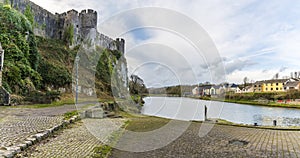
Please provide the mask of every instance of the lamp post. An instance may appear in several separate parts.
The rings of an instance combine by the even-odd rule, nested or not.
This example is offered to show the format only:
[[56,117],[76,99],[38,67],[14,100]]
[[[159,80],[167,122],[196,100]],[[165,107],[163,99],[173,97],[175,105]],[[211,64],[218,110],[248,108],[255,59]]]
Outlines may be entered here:
[[4,61],[4,50],[3,50],[0,42],[0,86],[2,86],[2,73]]
[[76,56],[75,60],[76,66],[76,99],[75,103],[77,106],[78,102],[78,81],[79,75],[78,74],[79,60],[80,60],[79,56]]

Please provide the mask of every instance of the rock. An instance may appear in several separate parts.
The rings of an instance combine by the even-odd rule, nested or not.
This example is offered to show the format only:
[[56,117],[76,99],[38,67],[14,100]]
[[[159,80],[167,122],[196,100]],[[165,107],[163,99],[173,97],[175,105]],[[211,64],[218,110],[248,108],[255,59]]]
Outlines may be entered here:
[[20,147],[23,152],[26,148],[27,150],[28,145],[26,143],[24,144],[19,144],[18,147]]
[[76,119],[75,118],[71,118],[70,121],[70,123],[72,123],[76,121]]
[[53,127],[54,132],[55,131],[59,130],[60,126],[58,125],[57,125]]
[[32,141],[27,141],[29,140],[25,141],[25,142],[27,146],[31,146],[32,145]]
[[95,108],[103,108],[101,107],[102,105],[98,103],[97,103],[96,106],[92,107]]
[[37,133],[39,134],[35,134],[33,137],[37,139],[37,140],[39,143],[42,139],[43,135],[42,133]]
[[46,132],[45,130],[42,134],[42,139],[44,139],[48,137],[50,133],[50,132],[46,130]]
[[86,111],[81,112],[79,114],[81,119],[87,118],[86,117]]
[[21,148],[19,147],[9,147],[8,149],[7,147],[8,151],[9,151],[14,155],[15,155],[21,152]]
[[90,109],[86,111],[86,117],[89,118],[103,118],[104,116],[104,112],[102,108],[92,108],[94,109]]
[[31,141],[32,145],[36,143],[37,141],[37,139],[33,137],[28,138],[25,140],[30,141]]
[[13,158],[14,155],[13,152],[7,151],[3,153],[3,156],[6,158]]
[[73,119],[77,120],[80,118],[78,116],[74,116],[71,118],[75,118]]
[[54,131],[54,129],[52,128],[50,129],[45,130],[48,131],[48,134],[52,134]]

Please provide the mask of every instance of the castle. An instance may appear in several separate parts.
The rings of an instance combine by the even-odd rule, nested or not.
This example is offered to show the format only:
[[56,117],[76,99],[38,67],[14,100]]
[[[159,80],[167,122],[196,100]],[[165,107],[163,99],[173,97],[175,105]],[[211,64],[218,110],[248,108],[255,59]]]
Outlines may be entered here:
[[35,24],[34,31],[35,35],[41,36],[46,38],[57,39],[62,40],[67,32],[71,30],[74,32],[72,37],[70,46],[75,46],[81,43],[88,35],[90,39],[96,37],[100,40],[97,40],[97,45],[113,50],[120,50],[124,55],[125,47],[125,40],[118,38],[115,40],[102,34],[97,31],[97,20],[98,16],[96,11],[90,9],[86,10],[82,10],[80,13],[75,10],[71,10],[65,13],[59,14],[58,13],[54,14],[48,11],[37,5],[29,0],[10,0],[12,7],[18,10],[23,13],[28,5],[31,9],[31,10],[34,15]]

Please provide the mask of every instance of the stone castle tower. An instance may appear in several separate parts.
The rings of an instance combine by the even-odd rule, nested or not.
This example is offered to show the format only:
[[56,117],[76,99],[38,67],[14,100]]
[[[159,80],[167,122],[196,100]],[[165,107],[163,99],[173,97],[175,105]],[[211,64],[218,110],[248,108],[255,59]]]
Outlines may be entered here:
[[29,0],[11,0],[11,6],[19,11],[24,12],[27,6],[30,6],[32,13],[33,11],[35,21],[38,26],[34,28],[34,33],[39,36],[55,39],[64,39],[64,37],[68,32],[69,30],[73,30],[73,37],[71,46],[75,46],[81,43],[88,36],[94,38],[98,37],[99,39],[97,45],[113,50],[118,50],[124,53],[125,49],[125,39],[117,39],[115,40],[102,34],[97,31],[97,22],[98,16],[96,11],[90,9],[86,10],[82,10],[80,13],[75,10],[71,10],[67,12],[60,14],[53,14],[39,6]]
[[55,34],[54,32],[54,38],[61,39],[63,39],[63,37],[68,28],[72,27],[74,31],[74,35],[73,44],[76,45],[80,43],[83,38],[87,37],[89,33],[96,33],[97,31],[97,12],[93,10],[89,9],[90,10],[82,10],[80,14],[75,10],[71,10],[66,13],[60,14],[56,14],[57,19],[57,30]]

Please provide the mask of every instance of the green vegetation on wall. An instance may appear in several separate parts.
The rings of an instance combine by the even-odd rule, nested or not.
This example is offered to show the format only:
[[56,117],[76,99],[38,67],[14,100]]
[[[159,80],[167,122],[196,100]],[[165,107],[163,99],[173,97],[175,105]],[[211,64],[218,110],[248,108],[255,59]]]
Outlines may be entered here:
[[[74,28],[72,24],[64,31],[64,40],[47,39],[42,37],[35,36],[33,32],[33,25],[35,25],[34,16],[29,5],[27,7],[23,14],[17,11],[10,6],[0,3],[0,41],[5,53],[5,57],[3,73],[3,86],[16,97],[19,97],[18,102],[20,104],[25,102],[46,103],[49,101],[57,100],[59,97],[59,93],[51,93],[60,88],[65,88],[67,92],[71,92],[72,74],[75,57],[80,46],[71,49],[67,46],[73,43],[74,35]],[[97,67],[93,67],[93,72],[96,68],[96,82],[97,94],[104,94],[108,96],[112,96],[111,77],[118,60],[121,58],[121,52],[114,50],[104,50],[99,60]],[[42,27],[47,27],[45,23]],[[98,48],[98,52],[103,49]]]
[[117,51],[113,51],[105,49],[106,50],[103,50],[97,65],[96,68],[96,75],[95,73],[96,81],[96,87],[98,96],[103,94],[100,93],[102,92],[106,92],[107,95],[112,96],[111,77],[112,76],[114,67],[121,56],[121,52]]
[[35,23],[34,19],[34,15],[32,11],[31,12],[31,8],[30,5],[27,5],[25,10],[24,13],[25,16],[31,24],[32,25],[34,25],[34,21]]
[[68,44],[72,45],[74,42],[74,27],[72,24],[65,29],[63,38],[66,43],[67,44]]
[[43,78],[42,83],[44,89],[47,87],[53,87],[56,89],[62,87],[70,89],[71,87],[72,78],[71,74],[73,70],[72,68],[73,68],[74,61],[78,48],[70,49],[60,42],[62,41],[50,39],[45,39],[41,37],[37,37],[37,42],[39,51],[42,57],[39,63],[38,70],[42,77]]
[[0,17],[1,21],[0,26],[0,41],[5,52],[5,66],[3,72],[3,86],[9,91],[18,94],[26,94],[30,91],[34,90],[39,87],[42,79],[40,75],[36,70],[37,65],[39,58],[31,23],[25,16],[17,11],[6,5],[0,4]]

